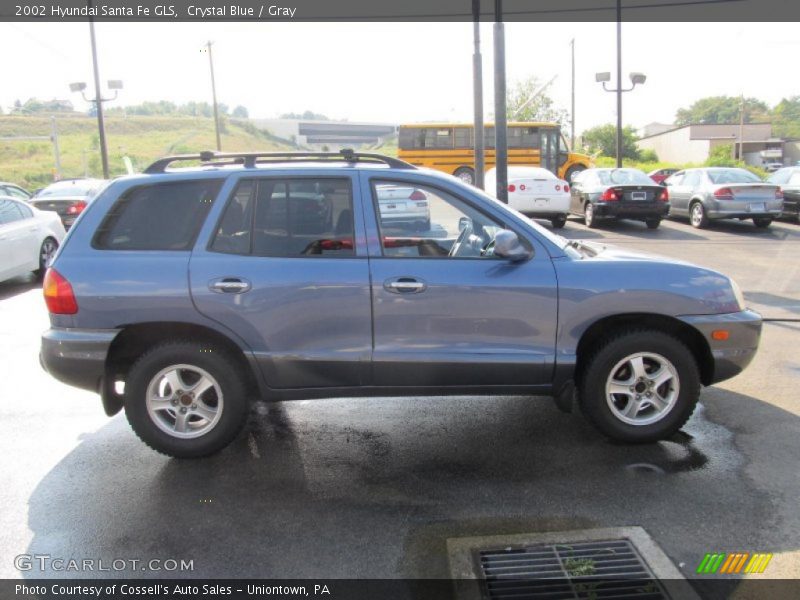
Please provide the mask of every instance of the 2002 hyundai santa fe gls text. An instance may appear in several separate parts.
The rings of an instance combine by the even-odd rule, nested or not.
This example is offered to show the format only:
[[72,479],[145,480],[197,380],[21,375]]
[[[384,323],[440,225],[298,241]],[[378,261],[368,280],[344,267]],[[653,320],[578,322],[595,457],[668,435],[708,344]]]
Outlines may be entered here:
[[[175,457],[200,457],[225,448],[243,427],[251,399],[281,400],[313,397],[517,393],[554,396],[561,409],[569,410],[575,397],[589,419],[607,436],[632,443],[658,440],[677,431],[691,415],[702,387],[737,375],[754,357],[761,333],[761,316],[746,309],[739,289],[730,278],[702,267],[558,237],[478,190],[442,173],[416,168],[396,159],[344,150],[339,154],[212,153],[160,159],[142,174],[115,179],[80,216],[46,274],[44,292],[52,326],[42,338],[41,361],[47,371],[65,383],[98,392],[109,416],[124,408],[133,430],[152,448]],[[400,203],[425,203],[431,223],[409,225],[391,218]],[[172,163],[191,160],[196,166],[169,168]],[[413,187],[421,194],[392,193]]]

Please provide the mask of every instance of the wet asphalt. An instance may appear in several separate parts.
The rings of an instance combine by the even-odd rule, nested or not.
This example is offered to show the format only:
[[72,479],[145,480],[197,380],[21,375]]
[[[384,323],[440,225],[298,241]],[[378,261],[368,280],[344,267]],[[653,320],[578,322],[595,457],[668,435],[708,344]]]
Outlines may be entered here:
[[[739,281],[749,302],[773,321],[765,324],[761,350],[751,367],[741,376],[703,391],[700,407],[684,429],[671,440],[638,447],[607,442],[578,414],[560,414],[550,399],[521,397],[342,399],[255,405],[244,434],[220,455],[197,461],[172,460],[152,452],[135,437],[122,414],[107,420],[97,397],[52,381],[38,366],[38,335],[48,324],[39,286],[32,278],[0,283],[0,504],[0,577],[76,577],[75,573],[16,569],[13,557],[22,554],[104,559],[192,559],[191,577],[396,578],[448,577],[447,538],[636,525],[644,527],[685,574],[691,574],[707,551],[775,552],[767,576],[800,577],[800,480],[796,466],[800,457],[800,355],[797,351],[800,331],[800,226],[780,223],[764,233],[745,223],[722,224],[700,233],[681,222],[666,222],[654,233],[638,223],[613,223],[597,232],[571,220],[563,233],[690,260],[725,272]],[[94,576],[129,575],[159,577],[165,573],[128,571]]]

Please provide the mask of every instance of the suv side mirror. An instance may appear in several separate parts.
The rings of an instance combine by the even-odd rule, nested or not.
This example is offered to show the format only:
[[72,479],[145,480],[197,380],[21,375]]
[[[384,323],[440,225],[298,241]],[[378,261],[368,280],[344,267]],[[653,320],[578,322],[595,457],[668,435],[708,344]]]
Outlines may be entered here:
[[472,220],[468,217],[463,216],[459,218],[458,227],[459,232],[463,232],[466,228],[472,224]]
[[519,262],[529,259],[532,255],[532,251],[525,247],[521,242],[516,233],[508,230],[499,230],[495,236],[494,241],[494,255],[507,259],[513,262]]

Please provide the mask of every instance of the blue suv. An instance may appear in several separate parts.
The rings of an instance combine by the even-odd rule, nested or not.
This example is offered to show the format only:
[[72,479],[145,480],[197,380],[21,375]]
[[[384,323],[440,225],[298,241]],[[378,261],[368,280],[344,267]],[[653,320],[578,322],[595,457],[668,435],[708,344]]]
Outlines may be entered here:
[[[739,289],[730,278],[705,268],[588,242],[567,241],[456,178],[387,157],[344,150],[340,153],[204,153],[161,158],[142,174],[115,179],[79,217],[45,276],[44,293],[52,327],[42,337],[41,360],[46,371],[65,383],[99,393],[108,416],[123,410],[137,435],[153,449],[175,457],[203,457],[226,447],[242,429],[252,399],[281,400],[345,396],[508,394],[552,395],[561,409],[571,410],[574,400],[605,435],[628,442],[649,442],[672,435],[689,419],[702,387],[737,375],[754,357],[762,328],[759,315],[746,309]],[[424,214],[426,219],[406,222],[396,214]]]

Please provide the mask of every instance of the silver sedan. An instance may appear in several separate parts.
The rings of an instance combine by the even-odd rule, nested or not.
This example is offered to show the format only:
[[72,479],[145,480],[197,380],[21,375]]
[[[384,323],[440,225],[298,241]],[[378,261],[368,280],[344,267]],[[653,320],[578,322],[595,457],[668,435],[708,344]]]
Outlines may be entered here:
[[710,220],[736,218],[741,220],[752,219],[756,227],[764,228],[769,226],[774,219],[780,217],[783,209],[783,194],[779,186],[761,181],[755,174],[741,168],[713,167],[682,170],[665,180],[664,184],[667,188],[671,207],[670,216],[688,216],[692,227],[701,228],[708,226]]

